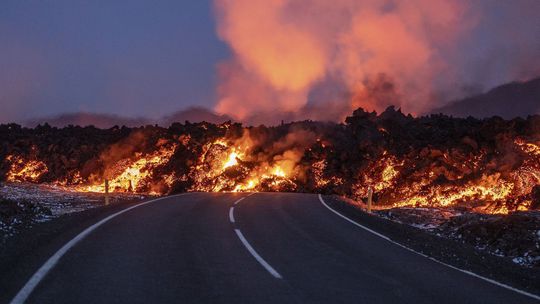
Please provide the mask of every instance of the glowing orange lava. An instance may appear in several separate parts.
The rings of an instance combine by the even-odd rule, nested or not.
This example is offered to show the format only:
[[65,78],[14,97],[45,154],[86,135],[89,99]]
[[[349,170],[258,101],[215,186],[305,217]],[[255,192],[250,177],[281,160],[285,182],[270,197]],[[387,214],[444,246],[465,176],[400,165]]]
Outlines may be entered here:
[[27,160],[18,156],[10,155],[6,157],[7,161],[11,163],[11,167],[9,171],[6,176],[6,180],[12,182],[20,182],[24,181],[29,182],[38,182],[42,175],[48,172],[46,164],[41,161],[35,160]]
[[[377,161],[363,173],[362,179],[364,183],[356,186],[358,197],[366,197],[368,186],[372,186],[380,197],[379,203],[383,206],[402,207],[447,207],[464,206],[471,207],[480,212],[506,214],[514,210],[527,210],[531,203],[529,195],[535,186],[540,185],[540,148],[537,144],[520,139],[516,139],[514,143],[517,150],[525,154],[524,160],[520,166],[511,171],[503,173],[499,172],[484,173],[476,177],[454,174],[452,170],[448,165],[460,168],[467,168],[472,173],[477,171],[482,172],[487,171],[481,164],[484,157],[483,153],[465,160],[457,161],[445,153],[441,154],[441,160],[447,165],[445,171],[415,171],[406,179],[399,179],[402,170],[408,169],[404,162],[384,153],[382,158]],[[509,209],[507,204],[510,200],[516,202],[514,209]],[[415,164],[409,164],[411,168]],[[445,176],[440,182],[441,176]]]
[[239,140],[233,144],[221,139],[208,144],[203,148],[203,152],[196,168],[192,175],[195,182],[192,191],[207,191],[211,192],[228,191],[236,192],[249,191],[258,191],[262,188],[277,191],[285,184],[294,184],[288,177],[290,173],[284,168],[276,163],[271,165],[267,163],[260,164],[256,164],[252,161],[250,153],[250,144],[248,140]]
[[[153,188],[157,187],[148,181],[153,175],[154,170],[168,162],[176,149],[177,145],[172,145],[160,149],[148,155],[137,154],[135,160],[127,159],[119,161],[109,169],[106,177],[100,178],[95,178],[97,182],[90,185],[81,185],[74,188],[78,191],[89,192],[105,192],[105,186],[104,179],[107,178],[110,192],[147,192],[151,194],[160,194]],[[170,186],[174,180],[174,175],[162,176],[161,180],[166,184]]]

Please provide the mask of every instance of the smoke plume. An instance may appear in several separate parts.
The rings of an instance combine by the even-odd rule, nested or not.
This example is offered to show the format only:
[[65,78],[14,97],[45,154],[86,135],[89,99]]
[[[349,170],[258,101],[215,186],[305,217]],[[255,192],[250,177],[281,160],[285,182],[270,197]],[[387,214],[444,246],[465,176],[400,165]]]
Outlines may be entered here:
[[[495,85],[521,77],[523,73],[534,74],[540,64],[533,64],[522,72],[523,50],[500,59],[488,55],[495,52],[504,40],[511,45],[524,45],[523,41],[535,40],[527,35],[516,35],[507,30],[500,36],[485,33],[504,26],[498,17],[508,15],[511,19],[516,9],[505,9],[511,6],[522,7],[526,4],[538,7],[538,3],[502,4],[486,0],[469,3],[465,1],[443,0],[384,1],[374,0],[215,0],[218,36],[229,45],[233,56],[218,66],[219,81],[216,111],[249,122],[277,122],[267,118],[273,114],[292,119],[310,118],[343,119],[346,114],[358,107],[380,111],[390,105],[401,107],[406,113],[421,114],[449,99],[458,97],[462,87]],[[501,77],[487,77],[478,71],[484,60],[492,60]],[[517,30],[527,31],[526,27],[540,23],[528,17]],[[484,50],[479,57],[474,52],[480,42]],[[534,54],[537,42],[532,42],[527,49]],[[324,92],[323,97],[312,92]]]

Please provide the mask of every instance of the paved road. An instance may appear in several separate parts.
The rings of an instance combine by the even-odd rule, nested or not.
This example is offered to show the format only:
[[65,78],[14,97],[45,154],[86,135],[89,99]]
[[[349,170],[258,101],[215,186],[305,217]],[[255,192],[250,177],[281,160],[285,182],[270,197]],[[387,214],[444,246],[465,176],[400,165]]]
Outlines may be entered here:
[[353,225],[324,207],[316,195],[275,193],[241,194],[215,194],[193,193],[188,195],[167,198],[130,210],[112,219],[99,227],[68,251],[30,294],[27,303],[439,303],[534,303],[532,299],[452,269],[399,247]]

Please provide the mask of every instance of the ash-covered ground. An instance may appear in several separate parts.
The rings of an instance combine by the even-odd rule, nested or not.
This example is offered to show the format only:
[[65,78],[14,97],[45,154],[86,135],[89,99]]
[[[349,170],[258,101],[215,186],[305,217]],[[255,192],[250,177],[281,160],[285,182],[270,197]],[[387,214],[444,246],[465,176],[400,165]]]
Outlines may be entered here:
[[[52,220],[66,214],[84,211],[93,208],[105,206],[104,194],[77,192],[69,191],[62,187],[52,185],[25,183],[0,183],[0,244],[6,241],[11,237],[22,230],[30,228],[36,223]],[[139,194],[119,193],[110,194],[109,204],[116,204],[127,200],[140,199],[147,197]]]
[[532,211],[514,212],[506,215],[477,213],[462,209],[446,208],[391,208],[393,209],[377,210],[373,212],[380,217],[421,229],[435,235],[471,245],[477,249],[498,256],[507,258],[520,265],[540,269],[540,211]]

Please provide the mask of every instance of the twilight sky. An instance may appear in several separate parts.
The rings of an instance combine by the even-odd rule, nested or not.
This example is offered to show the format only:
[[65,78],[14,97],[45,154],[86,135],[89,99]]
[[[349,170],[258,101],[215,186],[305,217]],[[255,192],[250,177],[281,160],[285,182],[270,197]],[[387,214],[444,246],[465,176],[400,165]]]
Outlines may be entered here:
[[106,112],[132,116],[158,116],[191,105],[214,106],[215,63],[228,56],[227,46],[216,38],[211,2],[198,0],[188,1],[156,1],[134,0],[124,1],[32,0],[28,1],[9,0],[0,2],[0,122],[65,112],[87,111],[92,112]]
[[346,113],[358,106],[379,110],[391,102],[413,113],[420,113],[445,101],[486,90],[502,83],[540,76],[540,1],[536,0],[414,0],[409,1],[387,0],[280,0],[162,0],[158,1],[4,0],[0,2],[0,123],[70,112],[91,112],[155,118],[194,105],[208,107],[240,119],[273,111],[309,113],[316,118],[327,112],[325,103],[341,103]]

